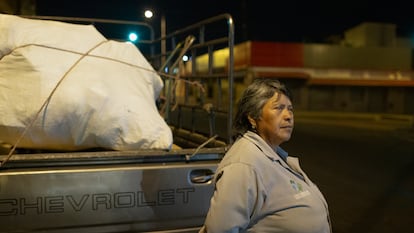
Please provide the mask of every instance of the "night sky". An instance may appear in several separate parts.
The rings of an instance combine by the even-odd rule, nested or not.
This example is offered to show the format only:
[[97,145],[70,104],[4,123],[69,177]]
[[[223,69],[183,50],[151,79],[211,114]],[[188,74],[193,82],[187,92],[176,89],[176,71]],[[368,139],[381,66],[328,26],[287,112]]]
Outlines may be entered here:
[[350,0],[346,1],[298,0],[275,1],[269,0],[207,0],[203,1],[197,0],[152,0],[111,0],[101,1],[75,0],[67,1],[45,0],[37,0],[37,11],[39,15],[54,15],[97,18],[105,18],[127,20],[143,20],[143,11],[147,8],[157,9],[165,15],[167,24],[167,33],[200,20],[223,13],[229,13],[234,17],[236,42],[248,40],[275,41],[300,42],[325,42],[329,36],[342,36],[344,31],[363,22],[379,22],[396,24],[398,35],[407,37],[414,33],[414,18],[409,1],[396,0],[386,2],[378,1]]

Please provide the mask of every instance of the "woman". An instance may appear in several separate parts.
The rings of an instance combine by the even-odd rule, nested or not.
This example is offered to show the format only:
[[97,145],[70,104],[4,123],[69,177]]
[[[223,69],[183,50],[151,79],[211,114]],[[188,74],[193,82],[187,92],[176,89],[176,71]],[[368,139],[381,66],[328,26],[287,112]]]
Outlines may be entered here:
[[297,158],[290,156],[279,146],[290,139],[294,124],[291,95],[283,84],[274,79],[259,78],[254,80],[247,88],[239,101],[234,123],[234,127],[237,136],[234,143],[221,161],[216,171],[215,180],[215,190],[205,222],[200,232],[218,233],[227,232],[256,232],[260,233],[273,232],[306,233],[320,233],[331,232],[331,229],[327,204],[322,194],[301,169]]

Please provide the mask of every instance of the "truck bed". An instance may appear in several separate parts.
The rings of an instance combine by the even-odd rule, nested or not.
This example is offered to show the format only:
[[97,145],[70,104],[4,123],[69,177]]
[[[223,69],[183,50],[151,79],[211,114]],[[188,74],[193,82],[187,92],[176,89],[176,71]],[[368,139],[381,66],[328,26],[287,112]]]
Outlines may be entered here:
[[2,224],[0,232],[135,232],[181,229],[177,232],[185,232],[196,229],[202,224],[209,204],[209,199],[213,191],[211,180],[217,164],[224,152],[221,147],[210,149],[201,149],[194,155],[195,149],[180,149],[176,151],[122,151],[61,153],[19,154],[14,156],[0,173],[0,217]]
[[[231,15],[223,14],[199,22],[169,34],[164,38],[154,39],[152,34],[148,40],[141,41],[149,52],[146,56],[152,65],[158,70],[171,66],[180,54],[174,53],[178,41],[182,41],[190,35],[195,36],[196,42],[186,49],[194,58],[201,54],[211,56],[211,68],[213,63],[213,52],[224,47],[229,48],[229,68],[225,71],[209,68],[207,73],[197,72],[197,65],[193,62],[191,72],[179,77],[190,82],[199,82],[211,91],[201,98],[189,88],[185,90],[183,102],[167,102],[172,100],[167,97],[166,104],[165,120],[171,127],[174,137],[174,147],[170,150],[152,150],[110,151],[97,148],[86,151],[35,151],[17,147],[12,154],[0,153],[1,166],[0,171],[0,232],[140,232],[198,232],[208,210],[210,198],[214,189],[212,178],[216,168],[231,141],[230,133],[232,110],[233,55],[234,31]],[[107,24],[108,20],[58,18],[52,20],[103,22]],[[161,42],[167,42],[167,51],[159,51]],[[175,82],[170,77],[175,74],[169,71],[165,82]],[[207,29],[212,25],[215,31],[210,34]],[[218,24],[222,28],[223,33],[217,33]],[[172,94],[166,88],[165,95]],[[206,110],[206,104],[214,106]],[[226,96],[220,95],[222,91],[227,92]],[[141,25],[137,21],[130,24]],[[228,88],[223,88],[222,83]]]

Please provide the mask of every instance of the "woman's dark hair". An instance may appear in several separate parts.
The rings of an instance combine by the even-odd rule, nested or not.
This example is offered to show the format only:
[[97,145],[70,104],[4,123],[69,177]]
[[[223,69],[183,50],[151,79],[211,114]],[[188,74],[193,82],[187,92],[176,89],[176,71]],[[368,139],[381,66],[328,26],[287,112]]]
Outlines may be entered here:
[[252,117],[253,119],[258,120],[262,114],[262,110],[267,101],[276,93],[281,93],[285,95],[292,101],[292,96],[290,92],[283,83],[276,79],[268,78],[256,78],[244,91],[242,95],[237,104],[237,108],[235,116],[233,123],[234,139],[248,130],[252,130],[252,127],[248,119],[248,116]]

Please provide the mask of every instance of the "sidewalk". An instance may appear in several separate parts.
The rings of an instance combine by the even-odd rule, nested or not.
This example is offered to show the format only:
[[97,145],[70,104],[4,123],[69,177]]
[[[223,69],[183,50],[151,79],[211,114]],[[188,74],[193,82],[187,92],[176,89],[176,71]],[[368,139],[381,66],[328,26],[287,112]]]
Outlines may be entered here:
[[329,125],[335,125],[353,128],[360,128],[376,130],[392,131],[396,136],[401,137],[414,142],[414,115],[394,114],[379,114],[375,113],[371,114],[365,113],[332,112],[301,111],[297,111],[295,114],[295,122],[299,124],[302,123]]

